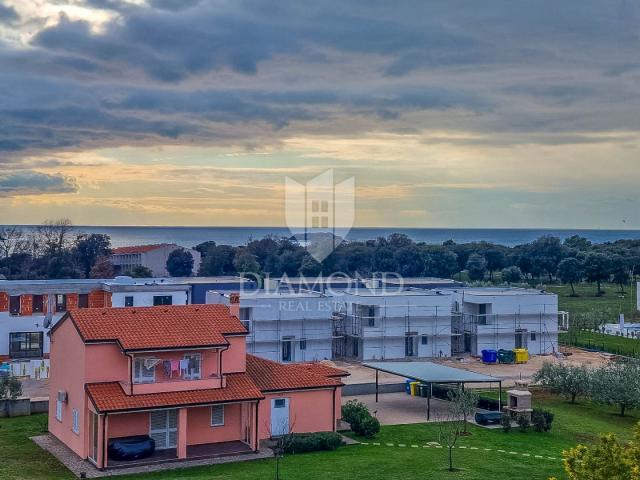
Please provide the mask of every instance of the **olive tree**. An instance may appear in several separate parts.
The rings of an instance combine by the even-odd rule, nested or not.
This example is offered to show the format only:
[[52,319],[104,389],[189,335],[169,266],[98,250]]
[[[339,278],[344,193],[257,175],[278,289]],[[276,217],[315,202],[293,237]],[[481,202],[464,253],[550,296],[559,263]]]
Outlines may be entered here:
[[591,372],[584,366],[578,366],[545,362],[540,370],[534,376],[534,380],[555,393],[567,396],[570,399],[571,403],[575,403],[578,396],[588,395],[590,393],[591,377]]
[[451,402],[451,408],[453,409],[454,413],[463,418],[463,433],[467,434],[467,418],[475,413],[479,399],[479,395],[475,391],[461,388],[458,388],[454,390],[451,390],[446,394]]
[[621,416],[624,416],[627,409],[635,408],[640,406],[640,362],[636,361],[626,361],[624,362],[615,362],[597,369],[592,373],[592,399],[599,403],[610,405],[617,405]]

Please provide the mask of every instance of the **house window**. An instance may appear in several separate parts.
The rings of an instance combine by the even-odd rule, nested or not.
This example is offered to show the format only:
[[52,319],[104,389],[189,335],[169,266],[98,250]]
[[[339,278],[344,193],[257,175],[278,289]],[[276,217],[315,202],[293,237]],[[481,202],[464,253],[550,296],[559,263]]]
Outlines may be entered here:
[[170,295],[159,295],[153,297],[153,305],[155,306],[168,305],[172,305],[172,296]]
[[78,301],[78,308],[88,308],[89,305],[88,296],[89,298],[88,294],[79,294]]
[[300,342],[299,346],[300,350],[306,350],[306,339],[301,339]]
[[10,334],[9,342],[10,352],[9,351],[10,357],[15,359],[20,358],[41,358],[43,355],[43,332],[15,332]]
[[56,312],[63,312],[67,310],[67,299],[65,294],[56,294],[55,297],[56,304],[55,306]]
[[198,354],[190,354],[184,355],[184,359],[188,360],[188,364],[187,371],[183,376],[184,379],[191,380],[196,380],[201,378],[201,354],[197,353]]
[[284,362],[288,362],[292,361],[292,341],[289,339],[284,339],[282,345],[282,361]]
[[274,408],[285,408],[286,406],[286,399],[275,399],[274,402]]
[[44,299],[43,295],[33,295],[33,304],[32,309],[34,313],[43,313],[44,311]]
[[79,413],[77,409],[73,409],[72,412],[72,430],[75,434],[79,434]]
[[57,399],[56,402],[56,415],[55,417],[57,421],[62,422],[62,414],[63,402],[59,399]]
[[242,321],[246,321],[251,320],[252,308],[250,307],[241,307],[239,310],[239,319]]
[[537,337],[536,332],[531,332],[530,336],[531,342],[536,341]]
[[136,358],[134,364],[134,383],[138,384],[143,383],[155,383],[155,366],[149,368],[145,366],[145,362],[146,358]]
[[224,405],[215,405],[211,407],[211,426],[224,426]]
[[133,307],[134,305],[134,297],[132,296],[125,296],[124,301],[124,306],[127,307]]
[[422,335],[421,340],[421,344],[424,345],[428,345],[428,336],[426,335]]
[[20,313],[20,296],[10,296],[9,309],[11,315],[19,315]]

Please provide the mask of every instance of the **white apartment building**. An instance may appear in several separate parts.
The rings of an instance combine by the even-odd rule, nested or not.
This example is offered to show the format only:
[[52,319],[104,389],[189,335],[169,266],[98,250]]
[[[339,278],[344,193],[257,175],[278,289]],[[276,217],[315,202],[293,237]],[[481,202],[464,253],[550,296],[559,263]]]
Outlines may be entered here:
[[[169,255],[175,250],[184,248],[174,244],[159,244],[155,245],[148,245],[120,247],[112,249],[111,262],[115,268],[117,273],[126,273],[137,267],[141,266],[150,269],[154,277],[168,277],[169,273],[166,268],[166,265]],[[192,256],[194,260],[193,271],[193,275],[197,275],[201,264],[201,254],[197,250],[185,248]]]
[[469,353],[475,355],[480,355],[483,349],[503,349],[526,348],[531,355],[552,353],[558,349],[559,316],[557,295],[540,290],[516,288],[463,288],[449,291],[453,294],[453,354]]
[[451,355],[451,336],[452,332],[451,317],[452,293],[418,289],[395,290],[362,288],[342,291],[336,294],[334,298],[337,307],[334,316],[334,357],[362,361],[388,359],[400,359],[446,357]]
[[234,304],[233,294],[211,291],[207,293],[207,303],[222,303],[230,306],[250,332],[246,340],[247,352],[268,359],[281,362],[319,361],[332,358],[332,316],[334,309],[334,299],[317,292],[306,291],[286,292],[257,290],[252,292],[243,292],[239,297],[239,304]]
[[163,305],[182,305],[196,303],[204,303],[206,291],[213,288],[229,291],[250,290],[255,287],[254,282],[238,277],[145,278],[117,277],[113,279],[18,280],[0,280],[0,360],[36,359],[46,357],[49,352],[49,339],[47,332],[69,309],[82,308],[128,307]]

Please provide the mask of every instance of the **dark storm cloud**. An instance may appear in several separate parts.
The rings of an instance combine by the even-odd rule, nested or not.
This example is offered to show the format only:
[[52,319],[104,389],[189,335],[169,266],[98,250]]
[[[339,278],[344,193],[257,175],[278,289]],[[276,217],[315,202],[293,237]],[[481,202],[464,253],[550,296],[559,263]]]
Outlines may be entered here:
[[505,0],[459,2],[410,0],[398,2],[329,0],[322,2],[236,0],[150,0],[143,7],[121,0],[85,0],[85,6],[114,14],[112,19],[96,29],[86,22],[61,17],[58,22],[35,33],[27,46],[0,42],[0,91],[12,93],[0,97],[0,158],[35,151],[145,143],[255,143],[271,138],[275,143],[283,135],[320,131],[339,135],[365,133],[370,130],[395,132],[443,129],[485,133],[482,142],[500,145],[531,141],[552,144],[599,141],[598,131],[637,131],[638,89],[639,8],[635,2],[584,0],[514,2]]
[[25,170],[6,173],[0,173],[0,197],[5,196],[30,195],[34,194],[57,193],[71,193],[77,191],[78,187],[74,179],[57,174],[47,174],[34,171]]

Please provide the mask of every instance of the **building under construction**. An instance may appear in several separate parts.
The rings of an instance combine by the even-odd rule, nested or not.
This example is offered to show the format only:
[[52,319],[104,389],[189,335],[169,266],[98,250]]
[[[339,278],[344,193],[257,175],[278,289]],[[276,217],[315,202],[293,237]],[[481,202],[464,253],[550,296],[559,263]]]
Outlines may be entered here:
[[540,290],[513,288],[466,288],[453,290],[452,337],[452,354],[468,353],[479,356],[483,349],[502,349],[527,348],[530,354],[548,354],[557,351],[559,324],[559,316],[557,295]]

